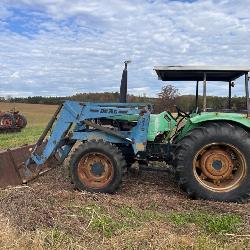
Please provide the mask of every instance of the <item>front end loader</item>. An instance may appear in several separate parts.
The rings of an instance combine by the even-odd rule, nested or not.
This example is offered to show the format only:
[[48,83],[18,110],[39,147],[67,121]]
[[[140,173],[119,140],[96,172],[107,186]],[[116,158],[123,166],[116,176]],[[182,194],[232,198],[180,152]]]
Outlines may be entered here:
[[[214,67],[157,67],[155,69],[160,79],[166,81],[196,80],[198,89],[198,82],[203,80],[204,101],[203,110],[198,107],[198,100],[195,110],[191,112],[184,111],[177,107],[177,117],[166,111],[159,114],[154,114],[152,104],[126,103],[122,94],[123,103],[90,103],[67,101],[59,107],[49,122],[36,144],[0,153],[0,186],[17,185],[31,181],[55,166],[60,164],[70,155],[70,176],[75,187],[80,190],[95,192],[113,193],[119,188],[124,174],[134,162],[138,162],[142,170],[158,170],[149,166],[150,162],[163,162],[173,166],[176,179],[179,185],[191,198],[224,201],[242,202],[247,200],[250,195],[250,138],[249,134],[250,124],[249,116],[248,75],[249,70],[244,68],[226,68],[218,69]],[[207,81],[225,81],[229,82],[245,74],[246,100],[247,110],[236,114],[230,108],[226,111],[213,111],[206,108],[206,87]],[[81,142],[78,147],[74,147],[76,142]],[[122,84],[127,85],[123,78]]]

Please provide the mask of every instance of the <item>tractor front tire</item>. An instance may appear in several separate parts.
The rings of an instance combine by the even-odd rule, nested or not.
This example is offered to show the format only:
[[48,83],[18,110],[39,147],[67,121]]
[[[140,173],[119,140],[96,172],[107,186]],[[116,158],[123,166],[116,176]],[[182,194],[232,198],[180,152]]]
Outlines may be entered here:
[[217,123],[208,123],[194,129],[187,134],[177,145],[175,162],[176,172],[176,179],[180,187],[187,193],[189,197],[196,199],[203,199],[220,201],[239,202],[245,202],[250,196],[250,136],[248,132],[242,128],[225,122],[219,122]]
[[124,171],[126,164],[125,160],[122,154],[116,146],[110,143],[102,141],[90,141],[80,145],[73,153],[70,162],[70,170],[72,181],[76,189],[81,190],[85,190],[90,192],[109,193],[113,193],[117,190],[121,183]]

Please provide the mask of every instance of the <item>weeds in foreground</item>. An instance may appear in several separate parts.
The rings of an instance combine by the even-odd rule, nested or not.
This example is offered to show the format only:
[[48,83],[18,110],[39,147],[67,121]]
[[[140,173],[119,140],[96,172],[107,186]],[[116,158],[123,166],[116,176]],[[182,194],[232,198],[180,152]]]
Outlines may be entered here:
[[166,223],[173,225],[177,228],[183,228],[183,226],[195,225],[197,229],[201,230],[205,233],[215,234],[236,233],[244,224],[242,218],[237,215],[230,214],[220,215],[213,214],[197,211],[190,213],[178,213],[176,212],[166,213],[150,210],[144,210],[133,207],[126,207],[126,206],[114,209],[112,211],[108,211],[105,207],[99,205],[94,204],[82,207],[76,206],[72,206],[74,213],[88,220],[87,228],[89,227],[95,231],[102,232],[105,237],[112,237],[117,231],[132,229],[139,227],[148,222],[157,221]]
[[224,215],[216,215],[205,213],[200,212],[186,213],[175,213],[173,212],[168,215],[168,217],[172,223],[173,222],[175,225],[180,226],[186,225],[192,223],[210,233],[218,234],[227,233],[232,233],[237,232],[240,227],[243,223],[243,221],[241,217],[237,215],[228,214]]

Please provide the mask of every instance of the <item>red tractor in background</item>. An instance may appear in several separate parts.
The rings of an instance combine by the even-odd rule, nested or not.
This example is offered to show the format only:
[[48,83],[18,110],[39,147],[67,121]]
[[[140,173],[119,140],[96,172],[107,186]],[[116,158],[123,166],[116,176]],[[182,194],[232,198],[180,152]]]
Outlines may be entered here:
[[20,111],[16,111],[15,108],[7,112],[4,112],[0,111],[0,133],[3,132],[18,132],[27,125],[27,120],[23,115],[18,112]]

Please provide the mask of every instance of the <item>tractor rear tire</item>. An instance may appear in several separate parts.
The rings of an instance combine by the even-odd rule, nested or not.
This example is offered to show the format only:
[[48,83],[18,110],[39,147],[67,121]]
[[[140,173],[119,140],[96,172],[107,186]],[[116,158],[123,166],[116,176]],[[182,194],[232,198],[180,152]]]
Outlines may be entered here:
[[90,141],[82,144],[76,149],[72,155],[70,162],[70,167],[71,177],[76,189],[81,190],[85,190],[90,192],[109,193],[113,193],[117,190],[121,183],[124,171],[126,164],[125,160],[122,154],[116,146],[107,142],[101,141]]
[[12,128],[14,127],[15,121],[13,115],[9,113],[6,113],[1,116],[0,117],[0,127],[2,128],[4,128],[9,129],[7,128]]
[[17,127],[22,128],[26,127],[27,123],[27,119],[22,115],[20,114],[14,114],[15,123]]
[[239,202],[245,202],[250,196],[250,136],[248,132],[242,128],[225,122],[218,122],[216,123],[208,123],[194,129],[187,134],[177,145],[175,162],[176,172],[176,179],[180,187],[187,193],[189,197],[196,199],[203,199],[220,201]]

